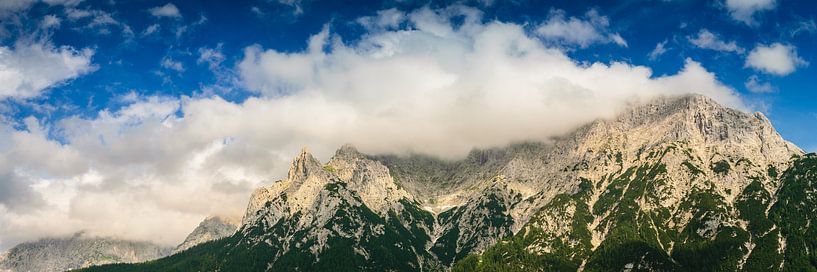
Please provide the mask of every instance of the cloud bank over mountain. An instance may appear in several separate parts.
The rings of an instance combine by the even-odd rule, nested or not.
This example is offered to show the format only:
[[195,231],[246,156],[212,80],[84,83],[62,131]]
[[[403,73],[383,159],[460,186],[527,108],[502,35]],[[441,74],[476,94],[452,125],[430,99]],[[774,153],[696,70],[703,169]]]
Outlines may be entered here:
[[324,160],[342,143],[351,143],[368,153],[394,153],[421,152],[448,158],[461,157],[474,147],[488,147],[526,140],[543,140],[566,133],[596,118],[610,117],[629,103],[659,96],[692,93],[705,94],[728,106],[745,109],[741,99],[699,63],[688,58],[680,71],[670,75],[654,75],[649,68],[624,62],[590,63],[574,61],[564,48],[554,48],[531,26],[485,19],[479,10],[458,5],[441,9],[423,8],[408,12],[393,10],[358,20],[366,25],[367,33],[353,43],[346,43],[329,25],[306,41],[307,48],[299,52],[281,52],[256,45],[247,47],[235,68],[240,83],[258,94],[237,104],[215,96],[189,97],[144,96],[128,97],[129,105],[117,111],[102,110],[94,119],[76,116],[51,124],[32,118],[16,126],[7,122],[0,126],[0,138],[11,139],[0,144],[0,177],[11,182],[1,184],[0,202],[0,250],[23,240],[84,230],[94,234],[176,244],[206,215],[242,213],[252,188],[283,176],[291,158],[304,145]]

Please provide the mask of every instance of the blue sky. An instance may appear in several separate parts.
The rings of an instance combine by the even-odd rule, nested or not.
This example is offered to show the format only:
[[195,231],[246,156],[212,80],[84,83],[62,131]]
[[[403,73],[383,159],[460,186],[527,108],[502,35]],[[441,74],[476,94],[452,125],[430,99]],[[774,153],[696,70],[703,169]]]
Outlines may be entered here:
[[[236,1],[0,0],[0,251],[22,241],[49,235],[66,235],[80,230],[175,245],[206,215],[240,215],[252,189],[284,176],[292,156],[307,145],[319,159],[327,159],[341,144],[352,143],[368,153],[421,152],[448,158],[461,157],[474,147],[491,147],[524,140],[541,140],[561,135],[597,118],[611,117],[628,103],[661,95],[702,93],[727,106],[765,113],[783,136],[807,151],[817,151],[817,94],[813,89],[816,76],[817,6],[805,1],[755,0],[666,1],[651,0],[611,1],[350,1],[258,0]],[[178,195],[197,195],[179,202]]]

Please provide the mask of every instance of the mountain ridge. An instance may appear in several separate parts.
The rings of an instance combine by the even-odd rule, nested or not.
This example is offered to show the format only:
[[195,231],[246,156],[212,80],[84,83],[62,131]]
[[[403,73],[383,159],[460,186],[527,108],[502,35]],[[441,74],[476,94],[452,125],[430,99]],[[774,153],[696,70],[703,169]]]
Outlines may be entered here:
[[239,222],[237,219],[221,216],[208,216],[181,243],[174,247],[154,244],[150,242],[126,240],[112,237],[98,237],[89,235],[82,231],[68,237],[49,237],[19,244],[5,252],[0,253],[0,271],[62,271],[82,268],[95,265],[115,263],[135,263],[153,260],[180,252],[202,243],[232,235],[236,231]]
[[[693,95],[678,97],[660,97],[646,103],[634,104],[614,118],[596,120],[548,143],[521,143],[502,148],[473,151],[461,161],[447,161],[424,156],[366,155],[346,144],[324,165],[305,149],[294,159],[287,177],[254,192],[239,230],[233,236],[205,244],[151,264],[156,270],[165,265],[188,265],[192,269],[227,269],[243,263],[253,270],[321,270],[325,269],[418,271],[516,269],[605,271],[610,270],[737,270],[784,256],[754,249],[777,247],[777,252],[786,251],[782,236],[780,222],[766,218],[773,215],[788,216],[789,212],[778,207],[780,191],[791,186],[792,172],[805,171],[795,161],[808,155],[782,138],[762,113],[750,114],[720,106],[707,96]],[[110,266],[116,268],[127,271],[130,266]]]
[[5,252],[0,260],[0,271],[62,271],[81,268],[89,266],[113,263],[132,263],[155,259],[169,255],[173,247],[160,246],[147,242],[140,242],[101,237],[92,237],[80,232],[66,238],[43,238],[36,241],[19,244]]

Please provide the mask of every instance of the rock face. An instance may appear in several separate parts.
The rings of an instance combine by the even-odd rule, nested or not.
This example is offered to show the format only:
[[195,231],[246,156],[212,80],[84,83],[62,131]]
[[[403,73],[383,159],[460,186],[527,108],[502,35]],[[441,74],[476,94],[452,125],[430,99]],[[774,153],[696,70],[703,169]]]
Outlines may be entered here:
[[144,242],[136,242],[105,238],[87,237],[80,233],[68,238],[57,239],[53,238],[44,239],[34,242],[20,244],[6,252],[4,257],[0,259],[0,271],[63,271],[96,265],[114,263],[132,263],[155,259],[166,256],[170,253],[171,248],[159,246]]
[[[558,166],[548,172],[552,177],[539,185],[555,189],[533,196],[533,203],[547,203],[523,208],[522,217],[513,237],[489,249],[483,254],[460,262],[457,269],[472,270],[494,269],[513,270],[534,267],[544,270],[586,270],[590,271],[643,270],[663,271],[684,270],[698,271],[756,269],[765,270],[785,268],[782,260],[787,238],[780,235],[780,221],[769,220],[770,213],[781,201],[779,192],[786,184],[779,174],[803,169],[790,169],[793,159],[804,155],[800,149],[782,139],[762,113],[747,114],[720,106],[704,96],[688,96],[680,98],[665,98],[635,107],[613,120],[600,120],[580,129],[570,137],[556,143],[548,161]],[[560,180],[565,187],[555,187],[552,180]],[[761,245],[767,248],[762,252],[754,251]],[[788,216],[790,211],[779,210]]]
[[[430,233],[435,224],[432,214],[421,210],[411,195],[397,185],[383,164],[367,158],[350,146],[345,146],[338,151],[328,164],[321,164],[305,148],[293,162],[287,178],[254,192],[243,221],[243,225],[228,246],[265,254],[256,269],[321,271],[335,269],[338,264],[365,270],[416,270],[439,269],[439,264],[427,250]],[[242,256],[222,262],[223,267],[233,267],[245,261]]]
[[817,229],[815,212],[817,159],[782,139],[762,113],[748,114],[721,106],[705,96],[692,96],[658,98],[648,103],[632,105],[615,118],[595,121],[549,143],[521,143],[502,148],[472,151],[464,160],[447,161],[425,156],[373,156],[362,154],[350,146],[344,146],[324,165],[305,150],[294,159],[287,177],[253,193],[240,229],[231,236],[149,264],[117,268],[127,271],[161,271],[171,264],[176,269],[229,271],[240,268],[245,270],[356,271],[608,271],[670,271],[803,270],[814,269]]
[[239,220],[218,216],[210,216],[205,219],[188,235],[184,241],[175,248],[174,253],[180,252],[202,243],[226,237],[234,234],[240,224]]

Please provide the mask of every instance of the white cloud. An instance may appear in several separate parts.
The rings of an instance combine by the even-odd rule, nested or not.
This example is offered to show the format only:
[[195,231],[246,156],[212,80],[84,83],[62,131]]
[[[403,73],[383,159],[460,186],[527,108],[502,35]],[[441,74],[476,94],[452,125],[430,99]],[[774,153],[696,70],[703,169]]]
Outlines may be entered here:
[[178,72],[184,72],[185,69],[183,65],[180,61],[173,60],[173,59],[169,57],[166,57],[162,59],[161,63],[161,67],[165,68],[166,69],[174,70]]
[[160,25],[158,24],[153,24],[149,26],[142,32],[141,36],[144,37],[151,35],[158,32],[160,28]]
[[7,0],[3,1],[0,1],[0,19],[6,18],[10,16],[14,15],[19,12],[29,9],[36,1],[34,0]]
[[739,47],[735,41],[726,42],[722,40],[715,34],[706,29],[701,29],[696,37],[688,37],[688,40],[694,45],[700,48],[726,52],[733,52],[741,54],[745,51],[743,48]]
[[668,41],[666,39],[662,42],[657,43],[654,49],[648,54],[648,58],[651,60],[655,60],[662,55],[667,51],[666,45]]
[[59,28],[61,23],[61,19],[58,17],[54,15],[45,15],[41,21],[40,26],[42,29]]
[[69,21],[74,22],[90,18],[90,20],[84,28],[97,30],[99,34],[110,34],[110,26],[117,26],[121,27],[122,35],[126,37],[133,37],[133,32],[129,26],[118,21],[113,14],[102,10],[88,9],[77,9],[73,7],[69,7],[65,9],[65,13]]
[[175,31],[175,35],[177,39],[181,37],[185,33],[188,31],[188,26],[184,25],[182,26],[177,27]]
[[120,23],[115,19],[114,19],[112,14],[102,10],[88,9],[78,9],[72,7],[66,8],[65,12],[67,16],[70,21],[75,21],[80,20],[86,18],[91,18],[88,27],[100,26],[111,25],[119,25]]
[[751,51],[747,57],[745,65],[759,71],[780,76],[784,76],[793,72],[799,67],[808,65],[807,62],[799,57],[795,47],[791,45],[785,45],[778,43],[774,43],[770,45],[758,45]]
[[260,8],[256,6],[252,6],[250,9],[250,11],[254,14],[259,17],[261,17],[265,16],[265,14]]
[[608,17],[599,15],[598,10],[592,9],[587,11],[583,19],[574,17],[566,18],[566,13],[562,10],[551,10],[548,19],[543,23],[537,27],[536,32],[542,37],[548,40],[567,45],[577,45],[584,48],[597,43],[615,43],[620,46],[627,47],[627,42],[617,33],[611,33],[608,28],[610,24]]
[[777,6],[776,0],[725,0],[724,4],[730,15],[733,19],[744,23],[748,25],[755,25],[755,14],[759,12],[772,10]]
[[[457,6],[441,10],[421,9],[406,14],[405,28],[366,33],[355,44],[346,44],[327,27],[309,39],[307,49],[301,52],[281,52],[256,46],[247,47],[237,67],[244,85],[260,94],[237,104],[218,97],[128,97],[133,103],[117,111],[102,110],[96,118],[70,117],[41,130],[32,119],[30,131],[0,125],[0,142],[0,169],[11,166],[4,161],[13,161],[14,188],[43,202],[36,205],[0,195],[0,250],[18,241],[48,234],[67,234],[85,228],[89,233],[176,244],[207,214],[242,214],[252,188],[282,177],[299,148],[307,145],[320,158],[326,160],[339,145],[349,142],[370,153],[420,151],[448,158],[464,156],[472,147],[491,147],[521,140],[546,140],[552,136],[561,135],[590,120],[612,116],[631,101],[692,92],[706,94],[727,105],[743,108],[740,98],[696,61],[688,60],[677,74],[657,76],[647,67],[623,63],[581,63],[568,57],[563,50],[547,46],[523,25],[499,22],[484,23],[478,11]],[[200,50],[201,64],[219,61],[218,53]],[[47,139],[48,131],[59,134],[62,144]],[[460,25],[452,23],[453,18],[464,19]]]
[[817,23],[816,25],[814,19],[810,19],[808,20],[803,20],[795,23],[795,26],[791,28],[790,33],[790,37],[794,37],[802,33],[811,34],[817,32]]
[[219,44],[216,48],[199,48],[199,57],[197,60],[197,64],[202,64],[206,63],[211,71],[215,71],[221,64],[224,61],[225,57],[222,52],[223,44]]
[[94,67],[91,62],[91,58],[94,52],[89,49],[77,50],[69,46],[55,47],[49,44],[43,43],[18,42],[13,48],[2,46],[0,50],[0,99],[10,98],[23,99],[39,96],[46,89],[93,71]]
[[76,20],[91,16],[92,12],[89,10],[70,8],[69,8],[65,10],[67,17],[71,20]]
[[[0,2],[0,19],[4,19],[12,16],[19,15],[33,6],[39,0],[4,0]],[[43,0],[42,2],[52,6],[56,5],[60,5],[69,8],[73,7],[83,1],[81,0]],[[0,21],[0,25],[2,25],[3,21]]]
[[113,17],[110,13],[100,11],[100,12],[96,13],[91,21],[88,26],[91,27],[103,26],[110,25],[119,25],[120,23],[115,19]]
[[126,24],[122,24],[122,35],[125,39],[125,41],[123,42],[127,43],[131,42],[135,35],[134,31],[132,30],[130,26]]
[[47,4],[52,6],[59,5],[70,7],[76,6],[82,2],[84,1],[82,0],[43,0],[43,2],[47,3]]
[[208,21],[208,19],[204,14],[200,14],[200,16],[198,20],[192,23],[193,26],[198,26],[204,24]]
[[178,8],[172,3],[168,3],[164,5],[148,9],[152,16],[159,17],[181,18],[182,16]]
[[359,24],[365,27],[370,31],[374,31],[386,29],[395,28],[399,26],[407,19],[405,13],[394,8],[378,11],[376,16],[368,16],[362,17],[356,20]]
[[761,82],[757,76],[755,75],[751,75],[744,84],[747,89],[754,93],[769,93],[775,91],[775,89],[770,83],[766,82]]
[[302,14],[303,14],[302,0],[278,0],[278,3],[284,5],[288,6],[292,8],[292,13],[294,16],[298,16]]
[[611,39],[611,41],[620,46],[624,47],[628,47],[628,43],[623,38],[620,34],[616,33],[614,33],[607,36]]

